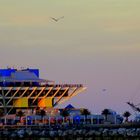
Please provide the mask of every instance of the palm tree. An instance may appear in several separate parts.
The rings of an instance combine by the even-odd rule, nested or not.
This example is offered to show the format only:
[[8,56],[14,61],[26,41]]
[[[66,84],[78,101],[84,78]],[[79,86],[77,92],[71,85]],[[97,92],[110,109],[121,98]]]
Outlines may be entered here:
[[69,113],[67,109],[63,109],[60,113],[61,116],[65,119],[67,119],[65,118],[69,116]]
[[87,124],[87,116],[91,114],[89,110],[87,109],[82,109],[81,111],[81,115],[84,115],[85,117],[85,121]]
[[102,115],[106,116],[105,117],[105,121],[107,121],[107,116],[111,114],[109,109],[105,109],[102,111]]
[[24,116],[24,112],[21,111],[23,110],[19,110],[16,114],[16,116],[20,117],[20,123],[21,121],[21,117]]
[[129,111],[125,111],[123,115],[126,119],[125,118],[125,122],[128,122],[128,118],[132,115],[131,114]]
[[40,110],[40,112],[42,123],[43,121],[43,119],[46,114],[45,110],[41,109],[43,110]]

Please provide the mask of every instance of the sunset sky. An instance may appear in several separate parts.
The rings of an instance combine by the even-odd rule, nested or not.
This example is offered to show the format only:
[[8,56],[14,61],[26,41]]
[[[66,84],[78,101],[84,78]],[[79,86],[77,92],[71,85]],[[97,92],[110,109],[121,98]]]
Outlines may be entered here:
[[[105,108],[111,108],[120,113],[128,110],[133,113],[132,109],[125,103],[130,100],[136,104],[140,102],[140,25],[140,0],[21,0],[0,0],[0,67],[5,68],[9,66],[18,68],[23,67],[39,68],[41,77],[42,78],[53,80],[57,83],[83,83],[87,88],[87,90],[68,101],[59,107],[64,106],[70,103],[77,107],[85,107],[94,113],[100,113]],[[64,16],[64,18],[56,22],[51,19],[51,17],[60,18],[59,17]]]

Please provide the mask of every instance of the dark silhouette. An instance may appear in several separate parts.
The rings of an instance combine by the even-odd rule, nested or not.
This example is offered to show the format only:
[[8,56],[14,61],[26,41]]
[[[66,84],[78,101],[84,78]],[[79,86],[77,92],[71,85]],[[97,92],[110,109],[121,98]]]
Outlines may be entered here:
[[91,114],[89,110],[87,109],[82,109],[81,111],[81,115],[84,115],[85,116],[85,120],[87,124],[87,116]]
[[65,17],[63,16],[59,18],[56,18],[52,17],[50,18],[56,22]]
[[1,118],[4,114],[4,112],[1,108],[0,110],[0,116]]
[[40,110],[41,119],[43,122],[43,119],[46,114],[45,110]]
[[105,90],[107,89],[102,89],[103,92],[107,91]]
[[36,115],[40,115],[40,108],[38,106],[36,109]]
[[24,116],[24,111],[23,113],[20,109],[16,114],[16,117],[17,115],[20,119],[20,123],[21,121],[21,117]]
[[135,111],[140,112],[140,108],[133,104],[134,103],[127,102],[128,105]]
[[60,113],[60,114],[64,119],[65,121],[66,119],[69,115],[69,113],[67,109],[63,109]]
[[125,118],[125,122],[128,122],[128,118],[132,115],[131,114],[129,111],[125,111],[123,115],[126,119]]
[[68,110],[64,109],[63,109],[60,114],[60,115],[64,117],[64,118],[69,116],[69,114]]
[[105,121],[107,121],[107,116],[111,114],[109,109],[105,109],[102,111],[102,115],[106,116],[105,117]]
[[[0,119],[4,116],[4,111],[2,109],[0,109]],[[1,121],[1,120],[0,120]]]

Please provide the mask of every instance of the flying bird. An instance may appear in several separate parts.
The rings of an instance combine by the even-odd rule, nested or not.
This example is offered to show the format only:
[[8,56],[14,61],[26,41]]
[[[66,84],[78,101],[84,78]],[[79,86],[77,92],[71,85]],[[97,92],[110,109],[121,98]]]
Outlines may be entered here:
[[104,92],[108,89],[102,89],[103,93]]
[[64,16],[57,18],[52,17],[50,18],[56,22],[59,21],[59,20],[64,18]]

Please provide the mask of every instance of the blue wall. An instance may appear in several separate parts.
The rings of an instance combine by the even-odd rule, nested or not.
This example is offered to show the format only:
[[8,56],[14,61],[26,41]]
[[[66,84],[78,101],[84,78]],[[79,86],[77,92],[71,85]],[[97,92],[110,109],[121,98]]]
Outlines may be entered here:
[[10,76],[12,72],[15,72],[17,70],[15,69],[0,69],[0,76],[5,77],[6,76]]
[[[15,69],[0,69],[0,75],[1,77],[10,76],[12,72],[18,71]],[[30,72],[33,72],[38,78],[39,76],[39,69],[24,69],[27,70]]]

